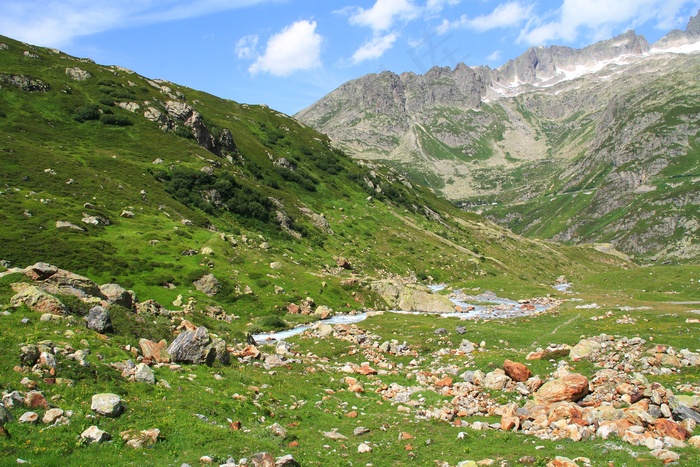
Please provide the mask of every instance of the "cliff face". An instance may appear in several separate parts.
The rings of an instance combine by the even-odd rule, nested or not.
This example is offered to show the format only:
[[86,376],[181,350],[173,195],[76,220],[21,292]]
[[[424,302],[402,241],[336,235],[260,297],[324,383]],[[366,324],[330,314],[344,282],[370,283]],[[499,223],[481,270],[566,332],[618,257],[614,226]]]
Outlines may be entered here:
[[519,233],[571,242],[611,242],[628,253],[649,256],[695,257],[700,251],[693,246],[697,228],[694,213],[700,200],[691,193],[693,174],[700,176],[700,148],[697,123],[700,119],[700,40],[700,14],[691,18],[685,31],[673,31],[653,45],[632,31],[581,49],[557,46],[532,48],[496,70],[459,64],[454,68],[433,68],[424,75],[383,73],[363,77],[345,84],[295,117],[332,137],[333,141],[357,158],[382,160],[406,174],[410,180],[428,184],[450,199],[483,212]]

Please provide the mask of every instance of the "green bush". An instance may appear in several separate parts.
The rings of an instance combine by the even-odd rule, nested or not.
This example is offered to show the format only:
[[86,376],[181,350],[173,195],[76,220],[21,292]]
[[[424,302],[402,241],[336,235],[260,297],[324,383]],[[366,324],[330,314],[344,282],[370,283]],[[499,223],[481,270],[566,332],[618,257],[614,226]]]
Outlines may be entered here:
[[77,297],[72,295],[60,295],[56,295],[56,296],[66,308],[66,314],[83,317],[87,315],[89,311],[92,306],[84,302]]
[[109,309],[111,320],[116,334],[120,336],[124,336],[136,342],[141,338],[145,338],[157,342],[163,339],[168,341],[172,340],[172,333],[169,319],[162,316],[156,316],[148,314],[137,314],[127,309],[117,305],[112,305]]
[[93,104],[89,104],[81,107],[77,110],[73,119],[81,123],[86,121],[95,120],[100,120],[101,114],[98,106]]
[[109,125],[122,126],[121,127],[133,125],[133,122],[126,117],[119,116],[115,115],[107,115],[102,116],[100,120],[103,124]]

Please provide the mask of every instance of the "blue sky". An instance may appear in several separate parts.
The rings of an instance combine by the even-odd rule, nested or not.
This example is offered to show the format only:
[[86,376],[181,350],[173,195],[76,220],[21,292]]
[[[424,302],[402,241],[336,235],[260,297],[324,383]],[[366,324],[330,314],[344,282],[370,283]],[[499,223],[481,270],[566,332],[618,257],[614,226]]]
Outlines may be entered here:
[[0,34],[37,45],[58,48],[74,56],[88,57],[103,65],[122,65],[148,77],[164,79],[244,103],[264,103],[289,115],[301,110],[350,79],[384,70],[423,73],[433,66],[454,66],[459,62],[496,68],[533,45],[567,45],[578,48],[634,28],[652,43],[672,28],[684,29],[689,17],[700,9],[700,0],[200,0],[0,0]]

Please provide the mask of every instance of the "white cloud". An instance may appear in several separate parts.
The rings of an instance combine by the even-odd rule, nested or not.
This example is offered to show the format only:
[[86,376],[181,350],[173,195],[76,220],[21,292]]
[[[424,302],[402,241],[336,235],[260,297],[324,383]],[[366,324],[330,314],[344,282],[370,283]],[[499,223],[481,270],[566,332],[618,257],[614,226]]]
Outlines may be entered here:
[[259,39],[258,35],[249,35],[243,37],[237,41],[235,49],[236,50],[236,54],[239,59],[255,59],[258,55],[257,46]]
[[490,62],[495,62],[500,61],[502,56],[502,52],[500,50],[496,50],[487,57],[486,60]]
[[394,43],[398,37],[397,33],[393,33],[382,36],[377,36],[365,42],[352,56],[352,63],[357,64],[367,60],[372,60],[380,58],[387,51],[392,48]]
[[371,27],[374,31],[385,31],[391,28],[397,19],[409,20],[417,18],[420,14],[420,9],[412,3],[412,0],[376,0],[376,3],[370,9],[359,8],[355,8],[349,20],[351,24],[355,25]]
[[523,23],[527,20],[531,13],[533,7],[525,5],[517,1],[514,1],[499,5],[489,14],[471,18],[466,15],[462,15],[460,19],[453,21],[444,20],[442,24],[437,28],[438,33],[443,34],[454,29],[469,29],[482,32],[494,29],[513,27]]
[[250,74],[256,74],[260,72],[267,72],[276,76],[287,76],[297,71],[314,69],[321,66],[320,52],[323,39],[316,31],[316,21],[301,20],[292,24],[270,38],[268,42],[264,55],[260,56],[249,68]]
[[460,3],[460,0],[428,0],[426,4],[426,9],[431,12],[438,12],[443,10],[446,5],[454,6]]
[[[678,17],[684,6],[691,2],[686,0],[563,0],[562,6],[558,10],[551,11],[529,23],[520,35],[520,41],[534,45],[539,45],[558,40],[575,41],[582,30],[593,39],[600,39],[608,36],[611,30],[631,29],[648,22],[655,22],[657,27],[665,29],[670,25],[678,23]],[[545,17],[555,18],[549,21],[542,19]]]
[[0,31],[10,37],[35,44],[58,47],[70,43],[73,38],[131,26],[150,24],[201,16],[217,12],[235,9],[273,1],[275,0],[202,0],[195,2],[184,0],[67,0],[59,1],[49,0],[3,0],[0,4]]

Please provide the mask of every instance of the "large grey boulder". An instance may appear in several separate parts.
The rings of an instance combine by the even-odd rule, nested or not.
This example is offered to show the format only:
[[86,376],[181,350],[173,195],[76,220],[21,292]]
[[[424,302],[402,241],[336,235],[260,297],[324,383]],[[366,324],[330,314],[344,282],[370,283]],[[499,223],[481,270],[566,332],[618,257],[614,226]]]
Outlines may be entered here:
[[193,331],[183,331],[171,344],[167,350],[170,355],[172,362],[179,363],[203,364],[212,365],[216,359],[223,364],[230,364],[230,356],[226,348],[225,342],[220,339],[216,339],[212,340],[207,329],[202,326]]
[[101,306],[95,306],[89,310],[88,314],[85,318],[86,324],[88,328],[102,334],[114,331],[111,319],[110,313]]

